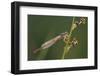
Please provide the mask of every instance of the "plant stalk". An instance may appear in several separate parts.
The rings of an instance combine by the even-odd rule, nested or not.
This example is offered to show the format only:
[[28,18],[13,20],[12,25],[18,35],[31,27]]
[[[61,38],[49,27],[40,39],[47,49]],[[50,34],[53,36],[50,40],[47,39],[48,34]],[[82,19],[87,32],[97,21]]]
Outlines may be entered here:
[[64,53],[63,51],[62,59],[66,58],[65,57],[65,54],[68,53],[71,47],[72,46],[68,45],[69,42],[73,31],[74,29],[73,28],[75,17],[73,17],[72,25],[70,31],[68,38],[68,41],[64,43],[66,43],[66,44],[64,48]]

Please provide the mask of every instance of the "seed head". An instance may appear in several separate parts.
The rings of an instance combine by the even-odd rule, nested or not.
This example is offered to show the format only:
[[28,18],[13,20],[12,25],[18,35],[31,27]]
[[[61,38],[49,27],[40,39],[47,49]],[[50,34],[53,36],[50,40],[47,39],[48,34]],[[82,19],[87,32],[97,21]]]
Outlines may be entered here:
[[76,46],[78,44],[78,40],[75,39],[77,38],[73,38],[72,42],[70,43],[74,46]]

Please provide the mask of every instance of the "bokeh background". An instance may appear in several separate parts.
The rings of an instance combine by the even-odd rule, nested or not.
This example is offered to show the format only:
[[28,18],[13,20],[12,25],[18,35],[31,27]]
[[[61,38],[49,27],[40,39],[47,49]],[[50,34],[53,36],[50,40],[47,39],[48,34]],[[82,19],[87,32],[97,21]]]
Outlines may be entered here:
[[[28,15],[28,59],[29,61],[34,60],[52,60],[61,59],[63,54],[65,44],[62,40],[58,42],[49,48],[44,50],[41,50],[36,53],[34,53],[32,52],[39,48],[40,48],[43,43],[55,37],[61,33],[65,32],[69,32],[71,27],[72,23],[73,16],[54,16],[40,15]],[[73,59],[88,58],[88,40],[87,42],[88,38],[88,19],[86,16],[86,23],[77,28],[73,31],[72,37],[75,37],[79,42],[80,43],[76,46],[70,49],[70,51],[65,55],[65,59]],[[75,21],[79,20],[80,18],[81,17],[76,17],[74,16],[75,17]]]

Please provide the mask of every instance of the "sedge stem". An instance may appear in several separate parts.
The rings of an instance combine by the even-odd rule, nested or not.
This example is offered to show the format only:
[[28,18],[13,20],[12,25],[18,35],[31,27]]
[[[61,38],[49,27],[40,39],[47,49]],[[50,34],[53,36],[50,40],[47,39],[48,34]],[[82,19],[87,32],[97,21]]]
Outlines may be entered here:
[[73,30],[73,26],[75,18],[74,16],[73,19],[72,24],[68,38],[68,41],[64,43],[66,43],[66,44],[64,48],[64,53],[63,51],[62,59],[66,58],[65,57],[65,54],[68,53],[69,49],[71,48],[70,45],[67,44],[69,43]]

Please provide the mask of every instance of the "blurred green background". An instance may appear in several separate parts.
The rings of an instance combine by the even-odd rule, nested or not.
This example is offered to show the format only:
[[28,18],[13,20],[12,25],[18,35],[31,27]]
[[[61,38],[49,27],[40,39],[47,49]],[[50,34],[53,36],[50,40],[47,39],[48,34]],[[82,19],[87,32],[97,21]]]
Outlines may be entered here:
[[[65,44],[62,40],[58,42],[49,48],[44,50],[41,50],[34,54],[33,51],[41,47],[42,44],[47,41],[55,37],[61,33],[65,32],[69,32],[72,24],[72,21],[73,17],[67,16],[54,16],[38,15],[28,15],[28,60],[44,60],[61,59],[62,55],[64,51],[64,48]],[[88,35],[87,36],[88,32],[88,28],[86,27],[88,27],[87,23],[88,18],[86,16],[86,24],[84,25],[82,25],[74,30],[72,36],[77,38],[76,39],[79,41],[79,44],[76,46],[70,49],[70,51],[65,55],[65,59],[74,59],[87,58],[88,56],[88,43],[87,39]],[[77,19],[78,21],[80,17],[75,17],[75,22]]]

